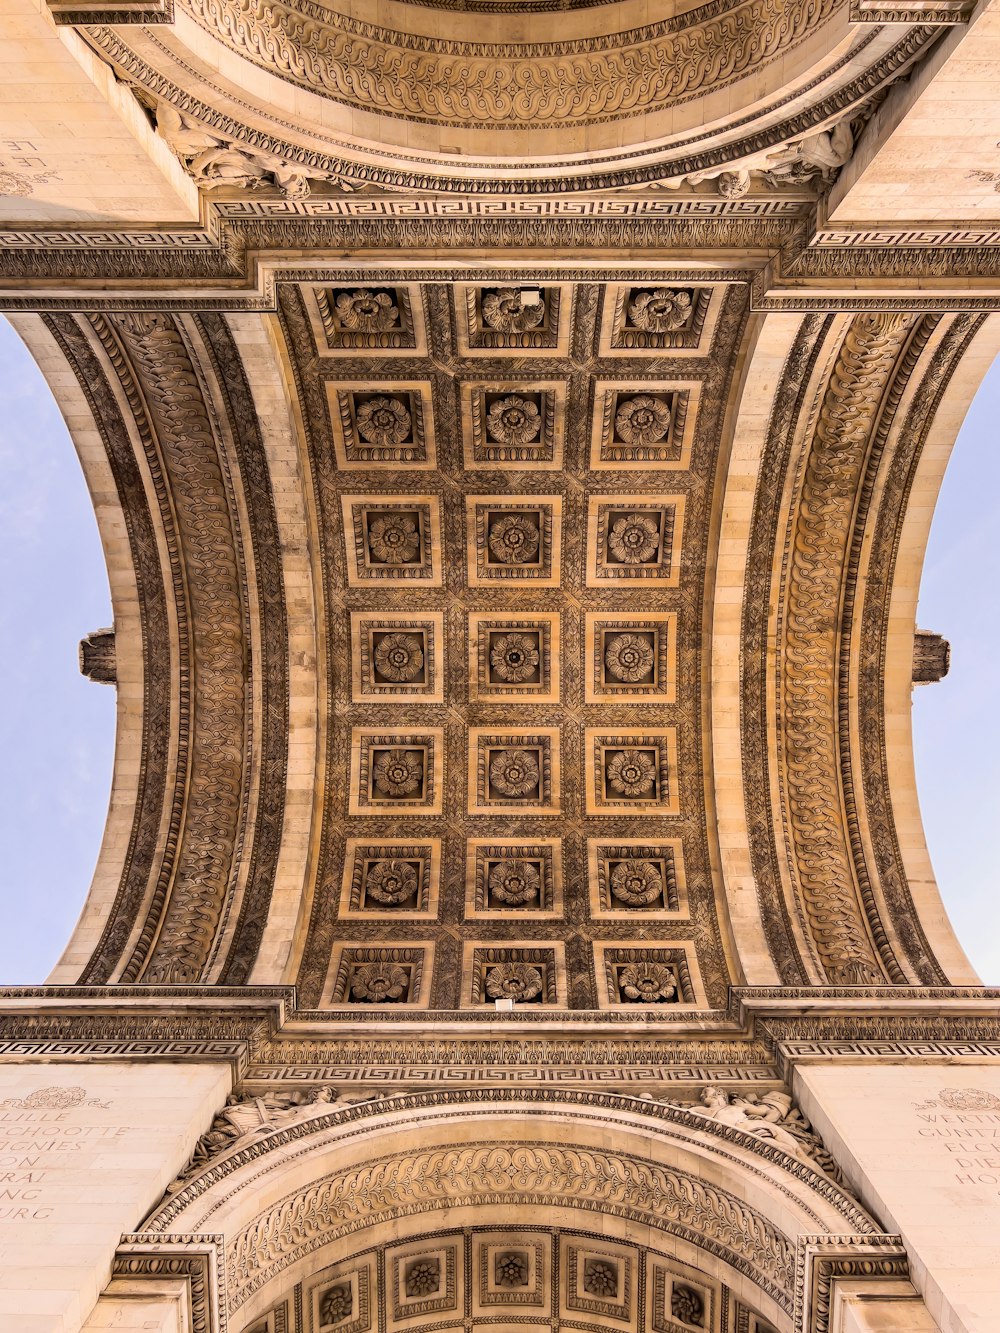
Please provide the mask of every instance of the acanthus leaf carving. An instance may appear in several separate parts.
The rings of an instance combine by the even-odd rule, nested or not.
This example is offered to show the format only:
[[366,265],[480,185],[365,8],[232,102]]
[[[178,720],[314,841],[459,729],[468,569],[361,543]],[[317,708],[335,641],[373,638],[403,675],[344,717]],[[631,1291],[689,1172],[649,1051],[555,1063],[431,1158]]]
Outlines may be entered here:
[[134,976],[142,969],[144,980],[169,984],[200,981],[206,967],[225,905],[239,826],[246,746],[244,609],[235,531],[218,449],[200,382],[183,336],[172,315],[135,313],[116,317],[115,326],[139,373],[173,498],[187,580],[197,694],[191,731],[191,771],[183,833],[158,934],[149,957],[136,955],[129,967]]
[[913,325],[912,317],[899,313],[868,313],[857,315],[846,331],[822,399],[796,502],[787,575],[786,611],[780,652],[781,696],[778,719],[784,782],[784,811],[791,839],[790,871],[827,980],[842,985],[877,983],[884,979],[884,964],[871,941],[845,831],[840,790],[836,674],[837,624],[829,609],[839,605],[856,495],[882,398]]

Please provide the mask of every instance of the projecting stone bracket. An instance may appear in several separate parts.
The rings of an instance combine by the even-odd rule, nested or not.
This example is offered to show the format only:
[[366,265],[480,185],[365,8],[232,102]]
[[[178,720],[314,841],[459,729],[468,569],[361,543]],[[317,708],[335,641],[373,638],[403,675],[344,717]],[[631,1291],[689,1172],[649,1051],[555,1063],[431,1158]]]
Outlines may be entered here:
[[[847,1329],[880,1329],[888,1327],[882,1320],[886,1305],[892,1306],[895,1315],[903,1301],[906,1305],[907,1328],[914,1333],[930,1333],[934,1326],[921,1299],[909,1282],[907,1256],[899,1235],[799,1236],[796,1257],[795,1308],[793,1327],[796,1333],[842,1333]],[[857,1315],[848,1322],[847,1308],[859,1300],[875,1320],[860,1322]]]
[[105,684],[117,684],[117,674],[115,632],[112,627],[90,632],[79,644],[79,663],[81,673],[92,681]]
[[912,680],[915,685],[933,683],[941,680],[947,675],[950,668],[950,643],[937,633],[918,629],[914,636]]

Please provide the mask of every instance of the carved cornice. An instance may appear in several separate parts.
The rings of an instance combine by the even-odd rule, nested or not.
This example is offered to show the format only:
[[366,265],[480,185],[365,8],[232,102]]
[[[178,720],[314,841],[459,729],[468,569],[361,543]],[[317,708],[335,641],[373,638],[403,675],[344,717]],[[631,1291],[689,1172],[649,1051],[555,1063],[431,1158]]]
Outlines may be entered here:
[[[514,208],[484,200],[457,201],[458,217],[448,200],[337,199],[296,201],[262,198],[208,203],[209,230],[6,229],[0,233],[0,309],[13,311],[174,310],[274,310],[276,282],[300,279],[370,282],[371,269],[330,255],[383,251],[379,258],[384,282],[431,280],[440,275],[441,250],[465,252],[448,277],[456,281],[661,280],[668,276],[651,261],[686,262],[693,250],[721,265],[712,278],[752,280],[752,308],[763,311],[1000,310],[1000,227],[874,233],[869,243],[853,235],[850,244],[808,247],[810,232],[802,205],[790,199],[743,199],[730,204],[705,195],[678,199],[519,200]],[[308,272],[288,261],[291,254],[307,256]],[[635,257],[628,266],[619,259],[626,250]]]
[[172,23],[174,19],[174,0],[46,0],[49,12],[57,25],[121,24],[125,23],[142,24]]
[[849,16],[852,23],[882,24],[893,23],[908,23],[922,25],[950,25],[967,23],[975,6],[974,0],[944,0],[940,3],[934,3],[930,0],[905,0],[901,3],[884,3],[880,0],[850,0]]
[[666,1033],[658,1020],[637,1031],[634,1015],[580,1010],[549,1016],[513,1012],[498,1023],[496,1014],[461,1011],[395,1013],[392,1033],[379,1031],[382,1015],[296,1010],[292,989],[279,987],[76,987],[8,988],[0,992],[0,1057],[90,1059],[96,1056],[132,1059],[216,1061],[231,1064],[237,1079],[259,1087],[309,1088],[325,1084],[374,1092],[433,1084],[441,1088],[566,1085],[595,1085],[624,1092],[631,1087],[693,1089],[713,1083],[776,1089],[797,1060],[843,1058],[848,1060],[1000,1058],[1000,990],[942,987],[734,988],[727,1013],[686,1014]]

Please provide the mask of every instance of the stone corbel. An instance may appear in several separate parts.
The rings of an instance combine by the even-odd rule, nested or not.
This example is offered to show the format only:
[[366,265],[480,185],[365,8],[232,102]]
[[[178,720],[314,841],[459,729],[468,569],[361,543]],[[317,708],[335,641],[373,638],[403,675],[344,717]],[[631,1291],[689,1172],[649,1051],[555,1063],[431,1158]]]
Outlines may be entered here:
[[174,22],[174,0],[47,0],[49,12],[57,25],[157,24]]

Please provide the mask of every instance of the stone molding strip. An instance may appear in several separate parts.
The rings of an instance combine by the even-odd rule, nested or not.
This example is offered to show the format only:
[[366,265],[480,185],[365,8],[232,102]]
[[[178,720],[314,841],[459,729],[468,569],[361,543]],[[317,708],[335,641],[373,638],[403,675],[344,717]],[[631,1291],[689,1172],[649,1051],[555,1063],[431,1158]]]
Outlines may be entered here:
[[170,485],[192,621],[192,721],[189,777],[186,785],[184,818],[173,877],[161,920],[154,923],[149,956],[135,956],[125,971],[126,980],[142,975],[151,982],[190,982],[199,980],[207,962],[228,890],[241,812],[246,734],[244,603],[241,566],[226,480],[198,375],[180,329],[169,315],[118,316],[116,331],[136,367]]
[[[880,982],[888,964],[876,953],[860,894],[853,857],[845,837],[841,790],[841,767],[837,736],[838,684],[836,669],[837,626],[830,620],[829,608],[840,604],[857,490],[884,395],[913,325],[909,317],[897,314],[859,315],[848,327],[824,392],[805,466],[789,540],[790,556],[783,578],[783,640],[777,651],[782,673],[776,713],[785,823],[793,846],[790,873],[829,981],[836,985]],[[890,980],[904,979],[889,970]]]

